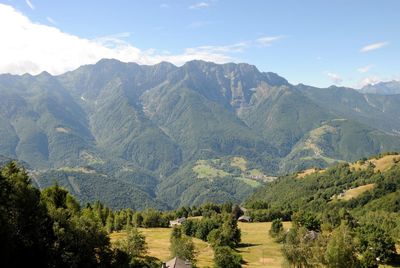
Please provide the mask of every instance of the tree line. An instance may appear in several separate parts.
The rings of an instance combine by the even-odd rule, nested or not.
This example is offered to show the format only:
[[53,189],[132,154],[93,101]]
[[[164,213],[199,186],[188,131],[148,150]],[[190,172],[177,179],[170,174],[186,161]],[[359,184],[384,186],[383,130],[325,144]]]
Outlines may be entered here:
[[[282,251],[287,262],[290,266],[297,267],[330,267],[334,268],[345,267],[359,267],[372,268],[377,267],[382,264],[388,264],[398,262],[395,245],[395,238],[389,234],[386,230],[377,224],[362,222],[358,221],[349,213],[345,209],[341,209],[320,220],[313,214],[301,211],[293,215],[292,227],[288,230],[284,230],[281,219],[277,219],[273,221],[269,233],[277,242],[282,244]],[[333,215],[335,219],[330,218]]]
[[[144,236],[137,227],[169,227],[169,221],[178,217],[202,216],[202,220],[196,221],[189,220],[178,229],[173,229],[171,237],[171,257],[178,256],[196,263],[196,255],[192,238],[198,234],[200,238],[211,243],[215,250],[215,267],[228,267],[221,264],[230,259],[240,267],[241,256],[235,253],[233,249],[240,241],[240,231],[237,227],[237,217],[240,208],[229,203],[218,205],[209,203],[199,207],[183,207],[174,211],[159,211],[152,209],[137,211],[126,209],[115,211],[105,206],[100,202],[89,203],[83,206],[65,189],[56,185],[45,189],[41,191],[33,186],[27,172],[12,161],[0,169],[0,236],[2,240],[0,244],[0,267],[22,267],[27,265],[35,267],[161,267],[161,261],[148,255],[148,247]],[[109,236],[110,232],[125,230],[127,235],[112,245]]]

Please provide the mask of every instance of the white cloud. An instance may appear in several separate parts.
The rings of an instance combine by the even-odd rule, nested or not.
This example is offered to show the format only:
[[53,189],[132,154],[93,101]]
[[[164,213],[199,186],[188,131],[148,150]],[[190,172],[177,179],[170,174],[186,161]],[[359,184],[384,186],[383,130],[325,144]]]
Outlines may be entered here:
[[241,52],[249,45],[245,42],[224,46],[205,46],[186,48],[182,53],[172,54],[156,50],[142,50],[122,39],[130,36],[130,33],[121,33],[102,37],[91,40],[78,37],[61,31],[55,27],[32,22],[25,16],[11,6],[0,4],[0,24],[8,27],[0,27],[1,40],[0,45],[0,73],[22,74],[26,73],[37,74],[45,70],[52,74],[60,74],[75,69],[84,64],[92,64],[103,58],[114,58],[126,62],[136,62],[140,64],[153,64],[163,61],[168,61],[177,65],[183,64],[187,61],[197,59],[222,63],[236,60],[230,54]]
[[206,46],[203,47],[186,48],[182,54],[170,54],[167,52],[163,52],[166,54],[152,54],[151,56],[154,62],[158,62],[165,61],[171,62],[179,66],[190,60],[200,59],[205,61],[209,61],[217,63],[223,63],[235,61],[235,58],[227,54],[222,50],[219,53],[219,47]]
[[383,47],[388,45],[390,43],[386,41],[384,42],[379,42],[375,43],[365,46],[359,50],[361,51],[359,52],[368,52],[374,50],[379,49]]
[[25,1],[28,6],[33,10],[35,9],[35,7],[30,0],[27,0]]
[[196,9],[205,8],[210,6],[210,4],[206,2],[200,2],[189,6],[188,8],[191,9]]
[[195,59],[199,59],[207,61],[211,61],[217,63],[223,63],[235,61],[237,60],[229,54],[231,54],[243,52],[249,45],[247,42],[241,42],[232,45],[218,46],[202,46],[190,48],[186,48],[182,54],[174,55],[171,54],[167,51],[163,51],[161,55],[157,50],[148,50],[148,54],[156,61],[154,62],[166,61],[171,62],[177,65],[181,65],[188,61]]
[[365,66],[364,66],[357,69],[358,72],[363,73],[367,73],[370,69],[374,67],[374,65],[370,64]]
[[47,21],[54,25],[57,25],[57,23],[54,19],[50,17],[46,17]]
[[271,46],[273,42],[277,41],[283,38],[283,36],[264,36],[266,37],[262,37],[256,40],[257,43],[262,46]]
[[369,84],[374,85],[380,82],[399,81],[400,81],[400,75],[395,75],[385,76],[372,75],[361,78],[354,86],[356,88],[361,88]]
[[129,45],[122,39],[132,36],[130,32],[121,32],[115,34],[104,36],[93,39],[94,42],[100,43],[108,47],[114,47],[119,44]]
[[356,86],[356,87],[361,88],[367,85],[371,84],[373,85],[378,83],[382,81],[382,79],[380,77],[376,76],[369,76],[361,79]]
[[341,84],[343,81],[342,76],[341,78],[338,74],[331,72],[328,71],[324,73],[331,79],[334,84]]

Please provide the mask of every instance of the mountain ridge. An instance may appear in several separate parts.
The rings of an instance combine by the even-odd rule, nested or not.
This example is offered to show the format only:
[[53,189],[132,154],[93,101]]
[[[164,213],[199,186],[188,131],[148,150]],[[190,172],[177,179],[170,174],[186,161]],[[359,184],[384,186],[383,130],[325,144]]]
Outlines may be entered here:
[[365,93],[374,94],[387,95],[391,95],[400,94],[400,81],[396,80],[391,80],[393,81],[381,82],[375,84],[371,84],[367,85],[360,89],[360,92]]
[[[119,207],[128,206],[142,208],[135,197],[141,196],[147,203],[162,208],[212,201],[221,202],[242,200],[254,190],[245,179],[235,179],[237,172],[226,164],[223,168],[225,173],[209,180],[198,179],[193,169],[198,160],[218,159],[228,164],[231,157],[242,157],[253,170],[257,170],[266,176],[273,176],[313,166],[323,167],[342,161],[349,161],[384,151],[394,151],[400,149],[400,97],[379,95],[363,94],[353,89],[333,87],[322,89],[304,85],[291,85],[287,80],[272,72],[261,72],[253,65],[242,63],[219,64],[202,61],[190,61],[180,67],[164,62],[154,65],[139,65],[135,63],[124,63],[117,60],[104,59],[95,64],[82,66],[75,70],[56,76],[44,73],[34,76],[0,75],[0,154],[25,161],[30,167],[38,172],[37,181],[43,186],[58,181],[85,201],[105,198],[108,205]],[[125,188],[130,193],[125,196],[118,194],[119,200],[112,199],[112,190]],[[77,167],[86,167],[95,173],[86,173]],[[194,198],[199,191],[206,193],[199,199]]]

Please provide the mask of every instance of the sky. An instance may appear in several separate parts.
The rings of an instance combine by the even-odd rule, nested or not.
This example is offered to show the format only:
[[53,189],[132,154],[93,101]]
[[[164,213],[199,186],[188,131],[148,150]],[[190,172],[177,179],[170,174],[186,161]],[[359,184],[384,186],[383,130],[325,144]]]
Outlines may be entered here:
[[218,63],[243,62],[255,65],[261,71],[278,73],[293,84],[301,83],[321,87],[335,85],[359,88],[369,83],[400,79],[400,1],[396,0],[251,0],[202,0],[198,1],[184,0],[169,1],[149,0],[144,1],[124,0],[113,1],[91,0],[56,0],[0,0],[0,73],[25,74],[38,74],[43,71],[56,75],[75,69],[84,64],[93,64],[103,58],[113,58],[126,62],[136,62],[140,64],[155,64],[162,61],[168,61],[179,66],[190,60],[199,59]]

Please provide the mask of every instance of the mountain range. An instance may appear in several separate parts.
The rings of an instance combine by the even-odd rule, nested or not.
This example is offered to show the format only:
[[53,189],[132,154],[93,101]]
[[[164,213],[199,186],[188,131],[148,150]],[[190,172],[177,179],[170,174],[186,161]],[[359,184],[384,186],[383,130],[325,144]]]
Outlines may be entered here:
[[87,65],[61,75],[53,76],[46,72],[33,76],[26,74],[21,76],[5,74],[0,76],[0,161],[17,158],[27,167],[37,186],[42,188],[56,183],[67,188],[84,203],[98,199],[115,208],[130,207],[136,209],[150,207],[165,209],[186,205],[196,205],[206,202],[241,202],[263,184],[278,175],[312,167],[323,167],[343,161],[351,161],[380,152],[400,150],[400,93],[400,85],[384,85],[391,90],[379,95],[381,84],[360,90],[342,87],[318,88],[301,84],[293,85],[275,73],[261,72],[254,66],[242,63],[217,64],[203,61],[190,61],[180,67],[164,62],[150,66],[105,59],[93,65]]
[[371,84],[367,85],[360,89],[360,92],[365,93],[370,93],[383,95],[387,95],[400,94],[400,81],[392,80],[393,81],[384,82],[380,82],[375,84]]

